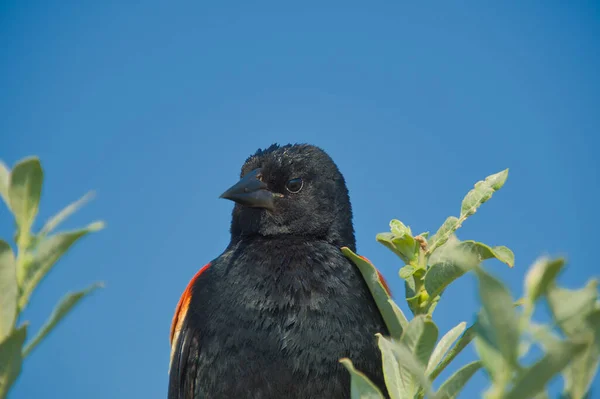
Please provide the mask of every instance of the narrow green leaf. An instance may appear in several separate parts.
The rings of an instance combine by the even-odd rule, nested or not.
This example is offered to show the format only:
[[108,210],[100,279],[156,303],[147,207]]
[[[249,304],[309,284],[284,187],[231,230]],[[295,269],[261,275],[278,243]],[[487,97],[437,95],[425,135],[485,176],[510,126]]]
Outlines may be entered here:
[[414,279],[415,278],[410,278],[405,280],[405,298],[407,299],[413,297],[417,295],[416,290]]
[[474,325],[477,333],[474,344],[477,354],[490,378],[496,386],[503,386],[510,380],[512,372],[512,368],[496,348],[480,333],[482,329],[478,320],[478,323]]
[[461,204],[461,213],[460,218],[464,219],[474,214],[480,206],[491,198],[494,192],[500,189],[504,184],[508,176],[508,168],[498,173],[488,176],[485,180],[477,182],[472,190],[467,193]]
[[43,171],[38,157],[29,157],[22,160],[15,165],[10,176],[9,193],[10,206],[15,216],[21,234],[28,234],[38,211],[43,179]]
[[480,268],[476,269],[479,285],[479,294],[487,321],[490,326],[489,333],[492,341],[499,350],[502,355],[511,366],[516,366],[517,362],[519,338],[519,319],[513,305],[513,299],[507,288],[498,280]]
[[401,326],[402,330],[404,330],[408,324],[409,323],[405,315],[398,305],[390,298],[388,301],[390,304]]
[[527,329],[531,335],[544,349],[549,349],[561,343],[561,337],[554,331],[553,331],[550,325],[540,324],[534,322],[530,322]]
[[28,302],[31,294],[35,288],[51,269],[59,258],[65,254],[70,248],[74,244],[80,239],[90,233],[100,230],[104,226],[102,222],[95,222],[80,230],[75,231],[58,233],[50,236],[42,240],[37,247],[33,260],[28,264],[24,274],[24,282],[21,296],[19,299],[19,309],[24,309]]
[[565,379],[565,392],[569,394],[571,398],[583,398],[588,393],[596,375],[600,362],[600,309],[597,309],[588,315],[586,320],[591,333],[588,337],[589,341],[584,351],[577,355],[564,371],[563,375]]
[[20,373],[22,365],[22,360],[21,349],[26,337],[27,325],[25,324],[15,330],[13,330],[11,334],[0,343],[0,399],[5,399],[10,388]]
[[460,226],[459,219],[453,216],[449,216],[446,220],[438,230],[431,238],[428,242],[428,248],[427,253],[429,254],[433,253],[436,249],[445,243],[450,237]]
[[405,399],[414,397],[415,385],[412,376],[408,373],[401,373],[401,369],[395,356],[393,351],[391,342],[379,334],[378,335],[378,345],[381,351],[384,376],[386,386],[390,399]]
[[426,374],[429,376],[442,360],[450,348],[463,333],[466,328],[466,322],[461,322],[456,326],[446,333],[441,339],[436,346],[431,356],[427,365]]
[[528,398],[536,395],[543,391],[547,383],[558,373],[563,370],[576,355],[585,349],[585,343],[579,343],[564,341],[547,350],[544,356],[530,367],[526,368],[515,383],[513,387],[506,396],[506,399],[517,399]]
[[443,383],[434,399],[453,399],[457,397],[460,392],[473,375],[481,368],[482,364],[479,360],[468,364],[457,371]]
[[387,292],[380,281],[376,268],[372,264],[362,257],[359,256],[347,247],[343,247],[341,250],[344,255],[352,261],[358,268],[366,282],[372,295],[385,322],[389,332],[392,337],[399,338],[402,334],[403,330],[393,308],[388,301],[390,298]]
[[418,315],[423,314],[420,309],[419,302],[419,298],[420,297],[416,296],[415,297],[407,298],[406,300],[409,307],[409,308],[414,316]]
[[425,368],[428,363],[437,341],[439,332],[437,327],[435,323],[430,318],[425,321],[425,328],[421,337],[415,349],[415,354],[417,358],[422,364]]
[[529,352],[533,343],[531,340],[527,339],[523,339],[519,344],[518,351],[518,358],[520,359],[525,357]]
[[58,213],[48,220],[41,230],[40,232],[40,236],[44,237],[53,231],[56,227],[79,209],[93,198],[94,194],[93,192],[88,192],[82,197],[76,201],[70,204],[63,209]]
[[429,375],[429,376],[433,381],[454,359],[475,337],[475,328],[473,325],[466,329],[463,335],[459,338],[457,342],[442,360]]
[[546,297],[554,319],[567,336],[572,337],[577,336],[586,327],[585,318],[594,310],[598,295],[597,287],[598,283],[596,280],[590,280],[586,286],[577,290],[566,289],[552,285],[548,287]]
[[36,335],[26,346],[23,351],[23,357],[28,356],[35,347],[41,342],[72,309],[75,306],[85,297],[87,296],[97,289],[103,286],[101,283],[96,283],[91,286],[81,291],[67,293],[61,300],[55,308],[49,318]]
[[428,364],[430,356],[434,349],[438,335],[438,328],[432,320],[426,316],[419,315],[414,317],[408,324],[404,331],[400,340],[405,346],[415,354],[417,360],[424,366]]
[[[427,394],[430,395],[434,394],[431,384],[431,382],[425,375],[425,369],[423,365],[410,348],[406,346],[404,342],[391,341],[381,336],[381,334],[376,334],[379,340],[386,340],[393,352],[400,367],[400,372],[402,380],[405,381],[409,379],[416,383],[413,388],[412,395],[408,396],[412,398],[420,388]],[[406,376],[410,374],[410,378]]]
[[514,253],[509,248],[502,246],[491,247],[483,243],[470,240],[460,242],[459,249],[468,251],[478,256],[480,261],[495,258],[506,264],[510,267],[514,267]]
[[17,315],[17,309],[18,289],[16,277],[16,264],[14,255],[12,249],[9,244],[0,239],[0,341],[7,337],[14,327]]
[[425,305],[427,310],[425,314],[427,314],[431,318],[442,296],[438,295],[431,298],[429,298]]
[[10,179],[10,171],[8,167],[0,160],[0,198],[2,198],[8,208],[10,209],[9,191]]
[[548,288],[554,281],[559,273],[565,265],[564,259],[549,260],[551,259],[544,257],[537,260],[529,270],[526,275],[525,280],[525,293],[530,303],[533,304],[537,299],[543,295],[545,295]]
[[383,399],[383,396],[380,390],[363,373],[355,369],[350,359],[344,358],[339,361],[349,372],[351,376],[351,399]]

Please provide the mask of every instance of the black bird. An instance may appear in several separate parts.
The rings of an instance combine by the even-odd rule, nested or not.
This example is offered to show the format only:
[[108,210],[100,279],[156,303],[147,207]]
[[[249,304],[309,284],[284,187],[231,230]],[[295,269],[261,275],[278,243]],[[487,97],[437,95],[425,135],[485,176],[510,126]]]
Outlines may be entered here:
[[233,398],[271,399],[350,398],[350,374],[339,362],[340,358],[349,357],[357,369],[363,372],[385,393],[380,351],[377,346],[375,333],[389,334],[370,292],[357,267],[341,253],[340,248],[345,246],[355,251],[355,241],[350,200],[344,178],[331,158],[321,149],[311,145],[298,144],[282,146],[273,145],[250,156],[242,167],[241,180],[220,196],[236,202],[232,215],[230,243],[223,253],[200,270],[189,283],[177,306],[171,329],[171,357],[168,399]]

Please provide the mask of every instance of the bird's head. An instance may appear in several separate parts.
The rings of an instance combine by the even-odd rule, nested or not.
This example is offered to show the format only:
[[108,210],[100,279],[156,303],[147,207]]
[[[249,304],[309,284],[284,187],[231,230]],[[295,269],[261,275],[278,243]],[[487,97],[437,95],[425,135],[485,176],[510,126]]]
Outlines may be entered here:
[[344,178],[331,158],[321,149],[312,145],[300,144],[280,146],[275,144],[266,149],[259,150],[247,159],[242,168],[241,180],[224,192],[220,197],[236,202],[233,212],[231,231],[233,240],[246,236],[259,235],[269,237],[288,235],[328,241],[334,245],[355,248],[351,206]]

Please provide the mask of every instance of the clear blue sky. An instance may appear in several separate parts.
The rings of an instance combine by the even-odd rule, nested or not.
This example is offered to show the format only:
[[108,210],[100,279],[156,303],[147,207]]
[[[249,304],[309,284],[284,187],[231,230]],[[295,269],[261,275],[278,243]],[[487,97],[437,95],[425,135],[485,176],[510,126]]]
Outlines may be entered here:
[[[435,230],[449,214],[457,215],[462,197],[477,180],[505,168],[511,169],[506,187],[465,224],[458,237],[512,247],[518,263],[512,271],[498,262],[487,265],[520,296],[524,271],[539,254],[567,254],[571,265],[561,281],[574,288],[597,272],[598,164],[600,117],[600,7],[597,2],[496,2],[491,6],[476,2],[458,7],[442,2],[425,6],[395,2],[303,2],[294,6],[277,2],[181,2],[3,1],[0,5],[0,157],[10,164],[32,153],[40,156],[47,175],[40,217],[42,221],[92,188],[98,197],[65,225],[70,229],[102,217],[109,228],[81,242],[42,284],[25,316],[36,330],[65,291],[81,288],[97,280],[106,281],[106,288],[87,300],[29,358],[11,398],[166,398],[170,321],[178,297],[195,271],[222,251],[228,243],[231,203],[217,196],[237,179],[242,161],[256,149],[273,143],[306,142],[322,146],[336,161],[347,179],[354,208],[359,252],[372,260],[382,271],[400,300],[405,294],[396,273],[401,263],[374,239],[376,233],[387,230],[389,220],[397,217],[418,231]],[[478,307],[472,276],[451,285],[435,316],[443,332],[462,321],[471,322]],[[461,397],[477,397],[486,381],[480,372]],[[12,238],[12,225],[4,207],[0,211],[0,237]],[[475,356],[471,348],[458,358],[464,364]]]

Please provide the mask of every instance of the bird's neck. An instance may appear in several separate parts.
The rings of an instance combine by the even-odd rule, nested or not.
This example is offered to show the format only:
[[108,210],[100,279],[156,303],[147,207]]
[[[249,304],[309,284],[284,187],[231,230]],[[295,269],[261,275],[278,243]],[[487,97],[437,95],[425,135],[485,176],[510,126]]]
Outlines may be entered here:
[[256,234],[232,236],[229,247],[231,248],[240,244],[245,245],[250,244],[260,246],[272,246],[285,248],[289,246],[312,246],[316,245],[327,244],[338,249],[343,247],[347,247],[356,252],[356,245],[354,236],[351,231],[350,234],[316,235],[283,234],[271,235],[266,235]]

